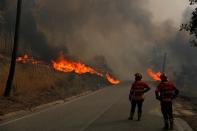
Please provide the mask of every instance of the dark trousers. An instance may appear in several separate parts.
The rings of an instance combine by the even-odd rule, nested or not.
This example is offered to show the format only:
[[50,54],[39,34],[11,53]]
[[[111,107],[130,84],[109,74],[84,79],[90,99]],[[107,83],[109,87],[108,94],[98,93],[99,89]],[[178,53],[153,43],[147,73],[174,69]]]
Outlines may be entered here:
[[142,109],[143,103],[144,100],[137,100],[133,99],[131,102],[131,114],[132,112],[134,115],[136,107],[137,104],[138,110],[138,114],[141,114],[142,113]]
[[173,115],[172,102],[170,101],[165,101],[167,102],[163,101],[161,103],[161,109],[163,116],[164,120],[172,120],[173,119]]

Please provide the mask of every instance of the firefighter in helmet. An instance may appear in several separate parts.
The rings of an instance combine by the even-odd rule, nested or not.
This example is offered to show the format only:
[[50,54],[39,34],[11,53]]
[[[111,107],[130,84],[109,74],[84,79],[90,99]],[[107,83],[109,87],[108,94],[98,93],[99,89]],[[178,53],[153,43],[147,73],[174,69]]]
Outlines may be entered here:
[[160,101],[161,107],[161,111],[163,115],[164,120],[164,124],[165,124],[163,128],[165,130],[169,130],[167,129],[173,130],[173,124],[174,126],[173,117],[172,100],[178,96],[179,92],[179,91],[174,85],[172,82],[168,81],[168,79],[166,75],[167,74],[161,74],[160,79],[161,79],[161,83],[158,86],[155,91],[156,99]]
[[129,99],[131,103],[131,107],[129,120],[133,120],[133,117],[135,112],[136,104],[138,108],[138,121],[142,120],[141,119],[142,112],[142,108],[144,100],[144,93],[148,92],[150,89],[150,87],[143,81],[142,80],[142,75],[140,73],[136,73],[135,76],[135,81],[132,85],[130,90]]

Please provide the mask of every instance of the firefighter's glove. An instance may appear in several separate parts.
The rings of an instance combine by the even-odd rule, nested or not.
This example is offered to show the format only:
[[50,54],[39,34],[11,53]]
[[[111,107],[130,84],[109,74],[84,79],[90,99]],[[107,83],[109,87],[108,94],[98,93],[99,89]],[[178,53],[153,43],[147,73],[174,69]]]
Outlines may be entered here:
[[160,101],[161,101],[161,97],[157,96],[156,95],[156,99]]
[[145,89],[143,93],[145,93],[149,91],[150,89],[151,88],[146,88],[148,89]]

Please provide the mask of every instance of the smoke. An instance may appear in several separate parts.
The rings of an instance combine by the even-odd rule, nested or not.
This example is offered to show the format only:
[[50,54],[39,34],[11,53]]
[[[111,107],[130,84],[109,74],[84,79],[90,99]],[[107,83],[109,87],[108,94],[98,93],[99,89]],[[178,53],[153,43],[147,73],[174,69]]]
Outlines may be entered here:
[[[38,57],[47,61],[49,61],[56,56],[59,49],[57,49],[60,48],[67,53],[66,48],[63,48],[59,47],[57,48],[50,45],[48,43],[45,35],[43,32],[39,30],[35,15],[36,4],[34,0],[31,1],[23,0],[23,3],[21,17],[20,40],[20,52],[27,52],[34,55],[34,56]],[[13,32],[14,30],[15,21],[16,13],[16,1],[12,2],[14,1],[11,0],[6,3],[5,15],[6,24],[5,25],[8,32],[11,31]]]
[[[146,55],[150,57],[151,47],[153,46],[151,38],[155,37],[153,33],[149,31],[154,28],[151,22],[151,14],[141,7],[142,1],[133,2],[129,0],[123,0],[125,1],[117,0],[103,0],[99,1],[91,0],[82,1],[78,0],[73,1],[69,0],[65,1],[61,0],[59,3],[52,1],[47,1],[46,3],[42,3],[43,7],[38,11],[40,12],[38,18],[38,22],[40,26],[48,36],[49,40],[53,36],[59,36],[49,41],[62,41],[60,42],[54,42],[61,44],[66,45],[71,55],[76,56],[85,61],[101,55],[105,57],[109,66],[113,69],[114,73],[115,73],[122,77],[127,78],[136,71],[142,72],[142,67],[145,65],[141,63],[144,62],[148,63]],[[143,72],[145,72],[145,68],[143,68]],[[129,71],[132,74],[128,74]]]
[[5,4],[5,0],[1,0],[0,3],[0,25],[1,29],[0,27],[0,31],[1,33],[2,29],[4,21],[4,14]]
[[[143,6],[148,0],[139,0],[135,1],[127,0],[63,0],[56,1],[52,0],[39,0],[35,1],[24,0],[22,18],[21,43],[23,43],[23,47],[31,47],[32,52],[41,57],[49,60],[57,54],[58,50],[56,47],[61,47],[61,49],[65,49],[65,53],[77,58],[85,62],[93,59],[97,56],[104,56],[107,62],[107,64],[119,78],[126,79],[130,79],[135,72],[140,72],[146,75],[146,69],[152,67],[157,70],[161,70],[163,54],[167,51],[168,55],[167,72],[182,72],[182,65],[197,65],[197,60],[192,56],[197,56],[197,53],[195,49],[189,47],[187,35],[186,33],[177,31],[180,29],[175,28],[170,20],[156,25],[152,20],[152,14]],[[11,0],[8,4],[12,4]]]
[[1,27],[4,22],[3,12],[0,10],[0,23]]

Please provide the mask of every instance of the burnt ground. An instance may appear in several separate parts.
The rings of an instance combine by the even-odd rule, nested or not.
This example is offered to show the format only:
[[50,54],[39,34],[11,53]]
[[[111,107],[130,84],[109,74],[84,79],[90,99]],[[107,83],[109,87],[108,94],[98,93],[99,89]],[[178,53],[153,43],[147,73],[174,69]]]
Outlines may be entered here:
[[189,97],[181,96],[178,98],[177,99],[175,103],[175,109],[177,112],[177,114],[175,115],[177,115],[188,122],[188,123],[192,128],[195,131],[197,131],[197,98],[193,97],[194,98]]

